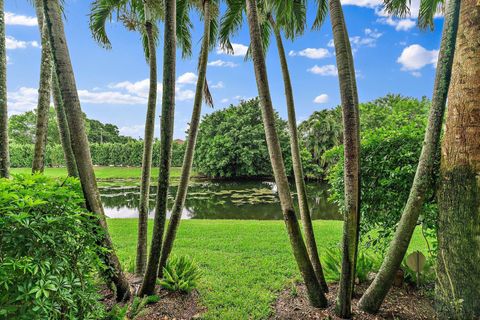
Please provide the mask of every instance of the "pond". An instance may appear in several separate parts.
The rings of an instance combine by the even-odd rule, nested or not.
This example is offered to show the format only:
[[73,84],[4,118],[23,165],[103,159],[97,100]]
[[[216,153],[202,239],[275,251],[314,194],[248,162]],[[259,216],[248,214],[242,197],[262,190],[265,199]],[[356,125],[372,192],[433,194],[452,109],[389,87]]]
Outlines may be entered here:
[[[278,220],[283,218],[274,182],[266,181],[204,181],[191,183],[182,217],[184,219],[235,219],[258,220]],[[100,188],[101,196],[105,209],[106,215],[111,218],[138,218],[138,209],[140,190],[139,186],[111,186]],[[312,219],[341,220],[342,218],[337,206],[328,201],[328,187],[325,183],[313,182],[307,182],[307,190]],[[151,210],[149,216],[153,218],[155,203],[156,187],[152,187],[150,195],[150,206]],[[178,186],[171,186],[169,192],[169,209],[172,205]],[[292,184],[291,191],[296,190]]]

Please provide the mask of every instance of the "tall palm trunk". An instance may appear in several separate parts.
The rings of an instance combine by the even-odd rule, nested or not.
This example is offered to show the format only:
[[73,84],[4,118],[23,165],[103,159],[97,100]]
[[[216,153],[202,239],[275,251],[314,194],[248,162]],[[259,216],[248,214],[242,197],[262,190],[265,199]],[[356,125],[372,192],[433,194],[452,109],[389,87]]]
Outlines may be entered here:
[[106,253],[102,253],[102,257],[110,270],[108,275],[116,287],[117,300],[121,300],[129,298],[130,294],[130,290],[128,282],[122,270],[118,258],[115,253],[111,239],[109,235],[105,216],[99,194],[92,163],[89,145],[85,129],[83,117],[70,58],[66,41],[60,7],[58,0],[43,0],[43,5],[46,23],[54,60],[55,69],[59,82],[66,113],[73,148],[83,192],[88,210],[97,214],[99,223],[103,231],[101,242],[102,246],[110,251]]
[[359,181],[360,176],[359,155],[360,148],[358,100],[354,76],[354,69],[351,51],[342,8],[339,0],[330,0],[330,12],[339,78],[343,114],[344,134],[344,157],[345,205],[344,220],[342,266],[339,291],[337,300],[336,313],[343,318],[351,317],[351,300],[353,292],[355,276],[355,263],[358,247],[358,238],[360,190]]
[[149,54],[150,81],[149,86],[149,92],[145,125],[144,150],[143,149],[142,171],[140,197],[137,247],[136,266],[135,271],[137,275],[142,275],[145,271],[147,259],[147,233],[149,206],[150,182],[151,174],[155,119],[157,92],[157,73],[156,48],[153,34],[151,16],[148,6],[145,3],[145,10],[146,20],[145,25],[148,42]]
[[328,288],[320,261],[315,238],[308,202],[304,177],[303,168],[300,152],[294,101],[293,91],[288,66],[280,30],[276,25],[272,15],[269,15],[269,21],[274,31],[282,72],[284,84],[288,115],[288,119],[290,136],[290,144],[291,148],[293,169],[295,178],[299,206],[304,232],[307,250],[317,278],[324,291],[328,293]]
[[47,140],[48,122],[50,104],[52,77],[52,63],[51,50],[48,39],[48,35],[45,31],[43,9],[42,4],[42,0],[35,0],[35,6],[38,23],[40,31],[42,48],[41,56],[40,77],[38,92],[37,117],[34,152],[32,166],[32,172],[43,172],[44,168],[45,152]]
[[9,178],[9,160],[8,137],[8,125],[7,102],[7,84],[6,77],[7,79],[6,68],[7,60],[5,38],[5,35],[4,1],[0,0],[0,178]]
[[199,66],[197,83],[193,109],[190,124],[180,180],[171,215],[169,224],[162,247],[160,262],[158,272],[160,278],[163,274],[163,268],[165,265],[172,249],[176,234],[180,221],[188,190],[188,185],[191,171],[201,115],[202,102],[206,80],[207,67],[210,39],[210,26],[211,22],[210,11],[210,0],[204,0],[203,4],[204,22],[204,28],[202,44],[199,60]]
[[153,294],[155,287],[166,219],[168,193],[171,158],[171,151],[173,139],[174,110],[175,106],[175,80],[176,58],[176,0],[165,0],[164,54],[163,79],[162,113],[161,124],[160,163],[154,223],[151,245],[147,267],[142,285],[139,292],[140,296]]
[[442,147],[440,174],[440,184],[438,192],[439,215],[438,220],[438,248],[436,290],[437,310],[440,319],[480,319],[480,313],[480,156],[480,4],[475,0],[463,0],[461,3],[459,24],[448,99],[449,103],[446,118],[446,127]]
[[387,254],[377,275],[359,302],[360,308],[367,312],[374,313],[378,311],[392,284],[396,273],[399,268],[407,250],[419,216],[422,210],[428,188],[432,186],[432,177],[435,161],[439,152],[440,141],[442,126],[452,69],[458,25],[460,5],[460,0],[453,0],[448,2],[448,7],[445,15],[445,19],[435,82],[432,105],[430,112],[422,150],[414,179],[406,205],[393,239],[390,244]]
[[57,76],[55,71],[52,75],[53,95],[54,103],[56,114],[58,130],[59,130],[60,140],[64,154],[65,161],[68,174],[68,176],[73,177],[78,177],[78,172],[75,159],[73,152],[68,124],[67,120],[59,83]]
[[266,67],[261,40],[260,28],[258,18],[256,4],[256,0],[247,0],[247,17],[249,28],[252,53],[256,78],[257,86],[259,92],[268,149],[282,209],[286,226],[295,258],[306,285],[310,302],[314,307],[327,307],[327,301],[322,288],[318,281],[308,255],[307,249],[303,240],[298,221],[295,212],[286,174],[278,136],[276,130],[274,112],[270,94]]

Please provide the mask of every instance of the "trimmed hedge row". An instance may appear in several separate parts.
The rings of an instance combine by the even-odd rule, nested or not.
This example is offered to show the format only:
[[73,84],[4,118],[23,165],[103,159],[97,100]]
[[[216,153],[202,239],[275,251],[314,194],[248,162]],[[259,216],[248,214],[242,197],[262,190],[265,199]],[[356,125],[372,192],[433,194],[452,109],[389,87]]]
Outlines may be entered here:
[[[94,165],[107,166],[134,166],[138,167],[142,165],[143,147],[143,141],[135,141],[126,143],[106,143],[100,144],[94,143],[90,144],[92,159]],[[32,165],[34,144],[10,144],[10,161],[12,167],[29,167]],[[47,145],[45,163],[46,167],[55,167],[64,166],[64,157],[62,147],[58,144]],[[182,165],[185,148],[185,144],[174,143],[172,151],[172,165],[177,167]],[[159,159],[160,144],[157,140],[154,145],[153,150],[153,161],[154,165],[158,163]]]

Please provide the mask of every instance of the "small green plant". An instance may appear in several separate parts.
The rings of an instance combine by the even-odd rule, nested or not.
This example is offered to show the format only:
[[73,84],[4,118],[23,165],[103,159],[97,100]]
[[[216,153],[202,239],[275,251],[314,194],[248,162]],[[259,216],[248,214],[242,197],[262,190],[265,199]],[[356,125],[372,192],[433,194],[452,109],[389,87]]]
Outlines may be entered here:
[[200,277],[201,273],[196,263],[192,259],[187,256],[175,257],[177,256],[171,256],[163,270],[164,272],[164,278],[159,281],[160,285],[167,290],[172,291],[177,291],[189,293],[197,286],[197,281]]
[[[342,261],[341,250],[338,248],[335,249],[331,248],[327,250],[322,255],[322,263],[327,280],[332,281],[339,281],[341,272],[341,259]],[[356,278],[361,282],[367,282],[368,274],[377,270],[379,263],[379,259],[371,253],[361,249],[358,253],[356,267]]]
[[105,318],[105,320],[133,320],[140,316],[145,315],[146,311],[145,307],[149,304],[157,303],[160,299],[160,297],[155,295],[148,296],[141,298],[136,296],[130,304],[125,304],[121,305],[121,304],[114,305]]

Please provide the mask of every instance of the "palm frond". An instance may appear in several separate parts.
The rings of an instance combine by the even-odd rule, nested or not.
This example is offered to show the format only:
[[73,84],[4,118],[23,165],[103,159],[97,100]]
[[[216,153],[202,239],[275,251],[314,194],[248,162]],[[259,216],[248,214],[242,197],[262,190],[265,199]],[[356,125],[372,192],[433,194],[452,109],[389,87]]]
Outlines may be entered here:
[[111,43],[108,37],[106,30],[106,22],[111,20],[113,14],[119,10],[122,4],[125,5],[124,0],[95,0],[92,4],[90,14],[90,20],[89,24],[91,32],[93,37],[99,44],[108,49],[112,48],[111,47]]
[[213,108],[214,107],[214,103],[213,98],[211,94],[207,80],[205,78],[204,91],[203,97],[205,102],[208,106],[209,106]]
[[243,22],[243,12],[245,9],[245,1],[241,0],[226,0],[227,5],[227,9],[223,16],[221,20],[219,32],[219,38],[220,46],[226,51],[231,54],[233,54],[233,48],[230,41],[230,37],[236,34],[241,27]]
[[178,45],[182,52],[182,57],[185,58],[190,57],[192,54],[191,29],[193,28],[193,24],[190,18],[189,13],[190,6],[191,4],[189,0],[177,0],[177,25],[176,32]]
[[410,15],[410,12],[411,0],[384,0],[384,10],[388,13],[398,17],[404,18]]
[[328,12],[328,1],[326,0],[315,0],[317,8],[315,19],[311,28],[316,30],[320,29],[324,22],[327,16]]
[[419,11],[418,22],[419,27],[423,29],[429,28],[433,30],[434,25],[433,21],[434,17],[437,12],[442,11],[445,5],[445,0],[422,0],[420,3],[420,7]]

